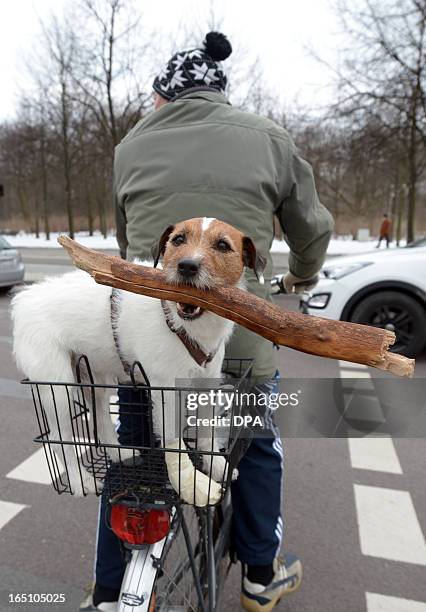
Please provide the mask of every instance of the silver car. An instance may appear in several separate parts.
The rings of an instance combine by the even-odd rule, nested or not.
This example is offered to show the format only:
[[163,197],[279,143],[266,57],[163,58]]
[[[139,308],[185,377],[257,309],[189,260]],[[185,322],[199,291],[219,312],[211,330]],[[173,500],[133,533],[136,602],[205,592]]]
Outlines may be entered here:
[[10,287],[23,281],[25,270],[20,253],[10,245],[4,237],[0,235],[0,287]]

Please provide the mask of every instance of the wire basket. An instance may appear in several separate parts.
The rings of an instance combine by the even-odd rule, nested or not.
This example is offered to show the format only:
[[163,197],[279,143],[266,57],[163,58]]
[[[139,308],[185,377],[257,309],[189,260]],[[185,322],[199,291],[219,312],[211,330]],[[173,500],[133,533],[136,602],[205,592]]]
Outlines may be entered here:
[[[250,442],[250,430],[244,427],[245,410],[241,397],[250,385],[251,359],[225,359],[223,364],[224,378],[211,386],[163,387],[151,387],[140,362],[135,362],[131,368],[129,384],[98,384],[94,382],[89,362],[83,354],[75,362],[75,382],[52,382],[23,380],[23,384],[30,384],[39,432],[34,441],[43,445],[52,484],[57,493],[100,494],[104,492],[112,502],[125,499],[144,506],[173,505],[181,501],[181,482],[170,484],[166,462],[173,452],[180,466],[189,456],[194,474],[194,501],[196,497],[197,478],[208,478],[208,497],[206,505],[212,505],[221,501],[230,485],[233,473]],[[209,419],[207,428],[199,406],[189,408],[189,394],[198,398],[200,392],[214,398],[220,395],[219,390],[227,399],[227,410],[213,402],[207,409]],[[221,486],[220,499],[209,492],[214,485],[213,480]],[[178,445],[167,442],[172,438],[179,441]],[[223,468],[218,475],[217,460]],[[169,435],[171,426],[175,428],[174,436]]]

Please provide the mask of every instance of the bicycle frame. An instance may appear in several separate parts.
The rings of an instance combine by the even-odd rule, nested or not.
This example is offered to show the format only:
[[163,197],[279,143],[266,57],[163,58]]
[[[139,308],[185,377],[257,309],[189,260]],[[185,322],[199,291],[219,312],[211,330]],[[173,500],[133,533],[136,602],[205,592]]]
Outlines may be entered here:
[[151,602],[151,598],[158,569],[156,562],[161,559],[168,535],[160,541],[154,544],[132,549],[130,561],[128,562],[122,585],[118,603],[117,612],[148,612]]

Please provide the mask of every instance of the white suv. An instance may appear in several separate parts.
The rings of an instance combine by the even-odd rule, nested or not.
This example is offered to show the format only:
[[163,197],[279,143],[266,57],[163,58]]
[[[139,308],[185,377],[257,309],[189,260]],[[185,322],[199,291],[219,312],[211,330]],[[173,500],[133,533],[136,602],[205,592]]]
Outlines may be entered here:
[[404,248],[377,250],[360,255],[336,258],[325,263],[321,272],[320,280],[307,303],[309,314],[332,319],[350,321],[385,328],[396,332],[395,351],[408,356],[414,356],[422,352],[426,344],[426,238]]

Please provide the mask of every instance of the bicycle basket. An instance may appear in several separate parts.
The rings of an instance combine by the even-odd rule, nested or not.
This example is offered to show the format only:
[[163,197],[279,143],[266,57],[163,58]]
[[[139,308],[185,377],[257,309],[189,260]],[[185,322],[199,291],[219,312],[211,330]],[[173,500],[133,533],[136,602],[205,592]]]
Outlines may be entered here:
[[[83,355],[76,360],[76,381],[70,382],[21,381],[30,386],[40,434],[33,440],[43,446],[52,483],[57,493],[101,494],[102,489],[111,501],[128,498],[144,505],[175,504],[182,498],[181,466],[193,470],[194,488],[193,501],[197,500],[197,479],[209,478],[206,505],[212,505],[221,501],[231,482],[233,472],[249,443],[251,431],[244,426],[245,407],[238,397],[248,388],[251,369],[251,359],[224,360],[224,371],[232,372],[232,378],[227,377],[218,385],[211,387],[151,387],[139,362],[132,364],[130,384],[97,384],[93,379],[88,358]],[[219,391],[227,397],[226,421],[223,415],[223,407],[215,401],[207,407],[207,425],[203,420],[206,413],[204,408],[189,406],[188,395],[201,393],[217,399]],[[166,462],[171,457],[179,467],[177,482],[171,485]],[[214,481],[220,485],[219,497],[215,488]],[[170,444],[171,439],[179,441]]]

